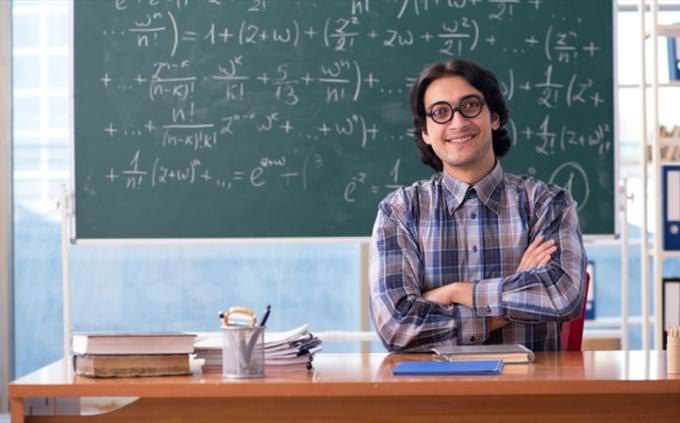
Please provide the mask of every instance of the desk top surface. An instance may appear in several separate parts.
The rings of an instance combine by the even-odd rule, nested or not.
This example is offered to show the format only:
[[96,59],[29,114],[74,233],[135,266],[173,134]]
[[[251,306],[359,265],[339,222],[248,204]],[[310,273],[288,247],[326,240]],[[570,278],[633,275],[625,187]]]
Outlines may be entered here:
[[397,355],[393,354],[317,354],[312,371],[267,368],[265,379],[223,380],[221,373],[203,373],[199,371],[190,376],[170,377],[96,379],[74,376],[71,366],[60,360],[12,382],[9,387],[10,397],[45,396],[136,396],[159,397],[212,397],[225,396],[242,397],[265,396],[385,396],[523,394],[546,394],[659,393],[680,394],[680,375],[666,374],[665,352],[588,351],[582,352],[536,353],[536,363],[506,365],[501,376],[392,376],[392,368],[401,360],[431,360],[430,354]]

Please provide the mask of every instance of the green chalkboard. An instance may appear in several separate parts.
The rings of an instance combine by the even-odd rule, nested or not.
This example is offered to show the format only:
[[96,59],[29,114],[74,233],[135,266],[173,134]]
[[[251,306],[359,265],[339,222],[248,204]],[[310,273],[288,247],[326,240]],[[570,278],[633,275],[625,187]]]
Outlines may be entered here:
[[515,145],[503,162],[506,171],[531,175],[568,187],[580,205],[581,226],[587,234],[614,234],[614,185],[612,1],[606,0],[74,0],[75,185],[77,238],[176,238],[369,236],[378,202],[393,189],[430,176],[432,172],[420,163],[412,134],[407,95],[415,77],[426,64],[451,57],[463,57],[476,61],[498,74],[511,112],[509,127]]

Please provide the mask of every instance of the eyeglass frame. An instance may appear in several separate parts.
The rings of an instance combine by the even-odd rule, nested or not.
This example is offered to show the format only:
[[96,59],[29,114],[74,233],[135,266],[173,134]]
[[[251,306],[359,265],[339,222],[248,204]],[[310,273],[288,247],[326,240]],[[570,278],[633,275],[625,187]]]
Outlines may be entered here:
[[[452,121],[455,116],[455,113],[458,112],[465,118],[471,119],[478,117],[482,113],[483,109],[486,104],[485,100],[480,96],[476,94],[471,94],[464,96],[458,101],[458,105],[454,107],[452,104],[446,101],[438,101],[429,106],[429,111],[425,113],[425,116],[430,118],[434,122],[441,125],[447,124]],[[480,107],[479,112],[473,115],[468,115],[464,113],[460,107],[461,103],[465,100],[471,98],[477,99],[480,103]],[[448,106],[451,111],[451,115],[449,119],[445,121],[441,122],[438,121],[433,117],[432,108],[440,104],[444,104]]]

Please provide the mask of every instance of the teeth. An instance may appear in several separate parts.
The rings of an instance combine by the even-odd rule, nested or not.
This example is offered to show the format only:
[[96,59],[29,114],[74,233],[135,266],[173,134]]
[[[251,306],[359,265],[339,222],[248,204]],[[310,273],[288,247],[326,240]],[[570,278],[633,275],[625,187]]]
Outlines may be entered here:
[[466,137],[452,138],[447,140],[448,142],[457,143],[464,143],[472,139],[474,137],[470,136],[464,136]]

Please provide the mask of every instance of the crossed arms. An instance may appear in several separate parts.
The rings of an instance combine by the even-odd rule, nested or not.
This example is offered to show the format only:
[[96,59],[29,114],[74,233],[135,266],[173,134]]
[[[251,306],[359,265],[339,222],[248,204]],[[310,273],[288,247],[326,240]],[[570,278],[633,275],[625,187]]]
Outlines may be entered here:
[[[456,304],[460,304],[469,308],[473,308],[473,299],[474,283],[462,281],[460,282],[455,282],[424,292],[423,297],[427,300],[440,305],[444,306]],[[515,273],[522,272],[542,267],[548,264],[553,253],[557,251],[557,243],[551,239],[546,240],[543,236],[538,235],[530,244],[525,251]],[[487,327],[492,331],[501,328],[510,322],[501,318],[492,317],[487,319]]]
[[513,321],[527,325],[568,320],[577,316],[583,296],[582,288],[585,258],[576,212],[576,205],[567,194],[557,199],[553,198],[550,205],[536,215],[527,235],[531,241],[514,269],[505,269],[503,274],[489,279],[451,281],[435,289],[425,290],[423,280],[425,272],[423,254],[424,249],[414,235],[412,224],[404,215],[382,203],[374,228],[371,262],[371,311],[376,330],[389,351],[418,350],[442,344],[483,343],[492,332]]

